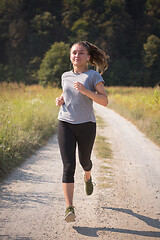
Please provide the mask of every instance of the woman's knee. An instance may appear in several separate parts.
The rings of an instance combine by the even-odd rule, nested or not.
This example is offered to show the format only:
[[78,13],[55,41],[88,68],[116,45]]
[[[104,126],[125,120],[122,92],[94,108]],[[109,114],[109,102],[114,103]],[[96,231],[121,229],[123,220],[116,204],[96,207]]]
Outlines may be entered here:
[[82,165],[83,170],[88,171],[90,171],[92,168],[92,161],[89,159],[90,160],[86,159],[88,160],[83,159],[83,161],[80,161],[81,167]]

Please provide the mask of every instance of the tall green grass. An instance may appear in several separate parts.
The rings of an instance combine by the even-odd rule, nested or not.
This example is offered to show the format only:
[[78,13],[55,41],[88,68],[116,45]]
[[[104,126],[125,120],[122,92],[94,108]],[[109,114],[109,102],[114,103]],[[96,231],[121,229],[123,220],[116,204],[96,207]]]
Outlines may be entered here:
[[158,87],[154,88],[128,87],[109,87],[105,89],[108,93],[109,101],[109,106],[129,120],[136,124],[138,128],[142,131],[151,139],[158,145],[160,146],[160,88]]
[[61,94],[60,90],[55,88],[48,87],[44,88],[38,85],[31,86],[27,86],[15,84],[10,84],[4,83],[0,85],[0,178],[4,177],[11,169],[22,161],[25,157],[30,155],[36,149],[41,145],[53,134],[56,126],[58,110],[59,110],[55,104],[55,98]]

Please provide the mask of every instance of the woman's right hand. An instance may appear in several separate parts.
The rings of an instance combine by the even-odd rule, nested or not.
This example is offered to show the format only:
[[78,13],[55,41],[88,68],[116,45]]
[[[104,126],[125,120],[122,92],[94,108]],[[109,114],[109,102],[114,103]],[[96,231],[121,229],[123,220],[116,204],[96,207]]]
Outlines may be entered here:
[[61,96],[56,98],[56,105],[59,106],[63,105],[64,104],[64,100],[62,94]]

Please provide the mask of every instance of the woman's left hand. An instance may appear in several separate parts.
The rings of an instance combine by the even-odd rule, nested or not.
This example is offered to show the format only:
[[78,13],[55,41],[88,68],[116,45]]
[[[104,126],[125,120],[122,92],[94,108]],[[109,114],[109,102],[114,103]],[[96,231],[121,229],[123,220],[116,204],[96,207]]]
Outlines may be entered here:
[[85,94],[86,90],[86,89],[83,84],[82,84],[79,82],[75,82],[74,84],[74,88],[83,94]]

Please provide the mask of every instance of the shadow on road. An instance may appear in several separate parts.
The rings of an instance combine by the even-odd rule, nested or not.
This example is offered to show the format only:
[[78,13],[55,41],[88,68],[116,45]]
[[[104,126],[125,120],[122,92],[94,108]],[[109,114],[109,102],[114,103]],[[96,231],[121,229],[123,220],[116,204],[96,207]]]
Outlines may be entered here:
[[152,227],[154,227],[160,229],[160,221],[156,219],[151,218],[146,216],[135,213],[132,210],[128,209],[119,208],[105,207],[101,207],[104,209],[110,209],[116,211],[125,213],[133,216],[144,222],[148,225]]
[[[80,234],[86,236],[94,237],[98,237],[98,231],[114,232],[121,233],[129,234],[141,236],[152,237],[156,238],[160,238],[160,232],[154,231],[140,231],[127,229],[115,228],[109,228],[105,227],[101,228],[83,227],[77,226],[79,227],[74,226],[73,228]],[[152,227],[160,229],[160,221],[155,219],[138,214],[129,209],[118,208],[106,207],[101,207],[104,209],[110,209],[116,211],[125,213],[133,216],[144,222],[148,225]]]

